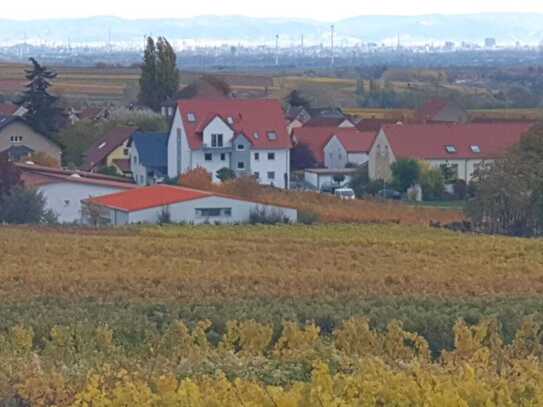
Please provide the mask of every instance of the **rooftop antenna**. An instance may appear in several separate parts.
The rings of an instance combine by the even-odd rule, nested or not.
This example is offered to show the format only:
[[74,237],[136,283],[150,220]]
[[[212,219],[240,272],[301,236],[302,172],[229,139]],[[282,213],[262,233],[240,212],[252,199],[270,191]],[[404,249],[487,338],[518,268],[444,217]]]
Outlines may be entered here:
[[335,26],[333,25],[331,25],[331,66],[334,66],[335,61],[334,50],[334,42]]
[[280,35],[276,34],[276,48],[275,65],[278,66],[279,64],[279,36]]

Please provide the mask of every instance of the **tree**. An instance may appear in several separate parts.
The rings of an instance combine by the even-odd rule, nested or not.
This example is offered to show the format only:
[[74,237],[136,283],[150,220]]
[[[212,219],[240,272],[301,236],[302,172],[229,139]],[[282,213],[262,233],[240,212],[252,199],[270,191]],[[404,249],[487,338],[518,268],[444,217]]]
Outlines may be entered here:
[[291,151],[291,156],[290,154],[291,162],[291,168],[296,171],[296,170],[300,170],[317,167],[318,163],[313,153],[307,144],[303,143],[298,143]]
[[216,176],[221,182],[225,182],[236,178],[236,176],[235,172],[231,169],[227,167],[223,167],[216,172]]
[[179,184],[186,187],[204,190],[212,190],[212,177],[210,173],[206,169],[201,167],[197,167],[181,175],[179,180]]
[[42,66],[33,58],[30,58],[32,65],[32,69],[25,70],[25,77],[29,81],[23,94],[16,104],[27,109],[25,118],[28,122],[36,131],[41,133],[50,138],[58,131],[59,125],[63,115],[61,108],[57,106],[58,102],[58,97],[51,95],[48,90],[53,80],[57,78],[57,73]]
[[159,37],[156,45],[157,53],[156,76],[156,83],[158,95],[158,100],[159,104],[174,96],[177,92],[179,87],[179,72],[177,68],[177,59],[175,51],[169,42],[163,37]]
[[482,167],[476,172],[472,188],[474,196],[468,203],[466,210],[467,215],[478,228],[487,233],[496,233],[520,236],[543,235],[543,126],[537,126],[528,132],[515,147],[502,158]]
[[307,108],[310,106],[310,102],[305,98],[301,95],[299,91],[295,89],[290,92],[286,98],[286,101],[288,105],[296,107],[302,107]]
[[56,219],[53,213],[45,209],[46,201],[45,197],[40,193],[33,189],[27,189],[21,186],[16,186],[11,190],[9,194],[5,195],[2,200],[2,204],[0,207],[0,222],[15,224],[27,224],[54,223]]
[[163,37],[159,37],[156,42],[148,36],[146,48],[144,52],[144,58],[140,80],[140,85],[139,102],[158,112],[162,103],[169,98],[174,97],[179,87],[179,72],[176,65],[176,55],[170,43]]
[[350,187],[354,192],[357,197],[361,197],[368,193],[367,188],[369,182],[368,165],[364,165],[357,168],[356,172],[352,175],[351,180],[349,184]]
[[393,181],[393,185],[402,193],[406,191],[410,187],[418,182],[421,173],[421,169],[419,164],[416,160],[410,159],[402,159],[393,163],[391,167]]
[[341,174],[338,174],[333,176],[333,180],[336,184],[341,185],[345,180],[345,176]]
[[5,153],[0,153],[0,203],[2,202],[3,198],[10,193],[12,189],[22,184],[20,170],[8,159],[8,154],[4,152]]
[[422,167],[419,179],[419,183],[422,190],[423,200],[428,201],[432,201],[441,199],[443,195],[445,181],[442,174],[441,169],[433,168],[429,165]]

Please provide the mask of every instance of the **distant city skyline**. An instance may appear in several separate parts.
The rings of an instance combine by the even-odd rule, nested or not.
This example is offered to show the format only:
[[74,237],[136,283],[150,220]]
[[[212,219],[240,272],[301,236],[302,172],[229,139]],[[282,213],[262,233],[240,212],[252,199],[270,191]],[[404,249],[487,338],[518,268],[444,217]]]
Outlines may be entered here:
[[218,2],[214,0],[200,0],[196,2],[171,2],[159,3],[163,7],[153,7],[158,3],[151,3],[120,0],[95,0],[91,2],[76,3],[72,0],[54,0],[47,2],[35,0],[27,0],[23,8],[18,2],[7,2],[3,4],[0,19],[29,20],[33,19],[74,18],[97,16],[113,16],[132,19],[155,18],[187,18],[205,15],[241,15],[251,17],[267,17],[309,19],[324,21],[333,21],[361,15],[410,15],[433,14],[461,14],[491,12],[502,13],[512,12],[519,13],[543,13],[543,2],[539,0],[518,0],[514,2],[507,0],[419,0],[412,2],[393,0],[382,2],[363,2],[352,0],[337,0],[332,3],[328,3],[304,0],[296,2],[285,0],[276,0],[272,2],[260,2],[244,0],[231,0],[227,2]]

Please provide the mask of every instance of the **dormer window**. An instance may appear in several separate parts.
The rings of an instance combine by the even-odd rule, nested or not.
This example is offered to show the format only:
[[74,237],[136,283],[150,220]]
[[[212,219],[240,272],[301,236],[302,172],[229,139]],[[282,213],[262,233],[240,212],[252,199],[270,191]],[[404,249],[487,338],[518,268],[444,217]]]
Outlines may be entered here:
[[456,153],[457,151],[456,146],[452,145],[446,145],[445,148],[447,152],[447,153],[452,154]]
[[277,133],[273,131],[271,131],[267,133],[268,137],[269,140],[272,141],[277,140]]
[[232,117],[230,115],[228,118],[227,116],[227,120],[228,124],[233,125],[234,123],[234,121]]
[[192,123],[196,122],[196,117],[195,113],[189,112],[187,115],[187,120]]
[[260,138],[259,137],[259,133],[258,132],[254,132],[253,137],[256,139]]
[[103,149],[106,145],[107,144],[106,142],[102,142],[98,147],[99,150]]
[[477,154],[481,152],[480,147],[479,145],[471,145],[470,148],[473,153],[477,153]]

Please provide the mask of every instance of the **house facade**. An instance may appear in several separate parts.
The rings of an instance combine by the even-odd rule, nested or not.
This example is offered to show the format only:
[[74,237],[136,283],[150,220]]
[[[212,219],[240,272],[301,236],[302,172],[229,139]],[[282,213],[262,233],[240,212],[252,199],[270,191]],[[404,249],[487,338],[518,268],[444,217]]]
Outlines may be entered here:
[[100,196],[135,188],[133,184],[110,177],[89,173],[25,164],[18,164],[24,186],[34,188],[45,197],[45,209],[53,211],[60,223],[78,223],[81,218],[81,201],[88,198]]
[[524,122],[512,123],[445,124],[407,125],[396,125],[384,126],[376,137],[369,154],[369,175],[371,179],[378,179],[391,180],[391,164],[400,159],[413,159],[425,161],[435,168],[447,168],[454,178],[461,179],[467,182],[471,181],[477,168],[501,157],[530,130],[533,124]]
[[151,133],[137,132],[133,134],[129,143],[131,172],[134,181],[139,185],[149,185],[154,184],[163,180],[167,177],[167,157],[168,133]]
[[343,129],[338,129],[333,135],[324,148],[324,163],[326,168],[333,169],[340,169],[345,168],[350,164],[355,166],[359,166],[368,162],[369,158],[369,153],[375,137],[375,133],[371,132],[360,132],[356,129],[348,128]]
[[[176,223],[184,222],[193,224],[212,223],[228,224],[235,223],[247,223],[250,219],[251,213],[258,210],[272,214],[279,214],[291,223],[297,222],[297,213],[296,209],[265,204],[183,187],[162,184],[145,187],[100,197],[85,200],[83,204],[91,204],[101,208],[102,216],[109,224],[116,225],[139,223],[154,224],[159,222],[161,217],[167,212],[171,222]],[[89,221],[82,217],[83,222]]]
[[118,173],[124,175],[130,175],[130,150],[128,145],[131,137],[138,129],[134,127],[116,127],[107,132],[102,138],[92,145],[85,154],[85,161],[82,168],[86,171],[95,172],[105,167],[112,167],[116,168]]
[[28,157],[33,153],[42,153],[60,163],[62,154],[60,146],[55,143],[43,135],[37,132],[20,117],[16,116],[0,116],[0,152],[6,152],[11,160],[16,161],[23,160]]
[[238,175],[251,175],[256,177],[259,183],[288,189],[290,181],[290,155],[291,143],[279,101],[270,99],[250,100],[226,99],[215,100],[209,99],[192,99],[178,102],[168,139],[167,156],[168,178],[176,177],[198,167],[206,169],[212,176],[214,182],[218,182],[217,171],[223,168],[230,168]]

